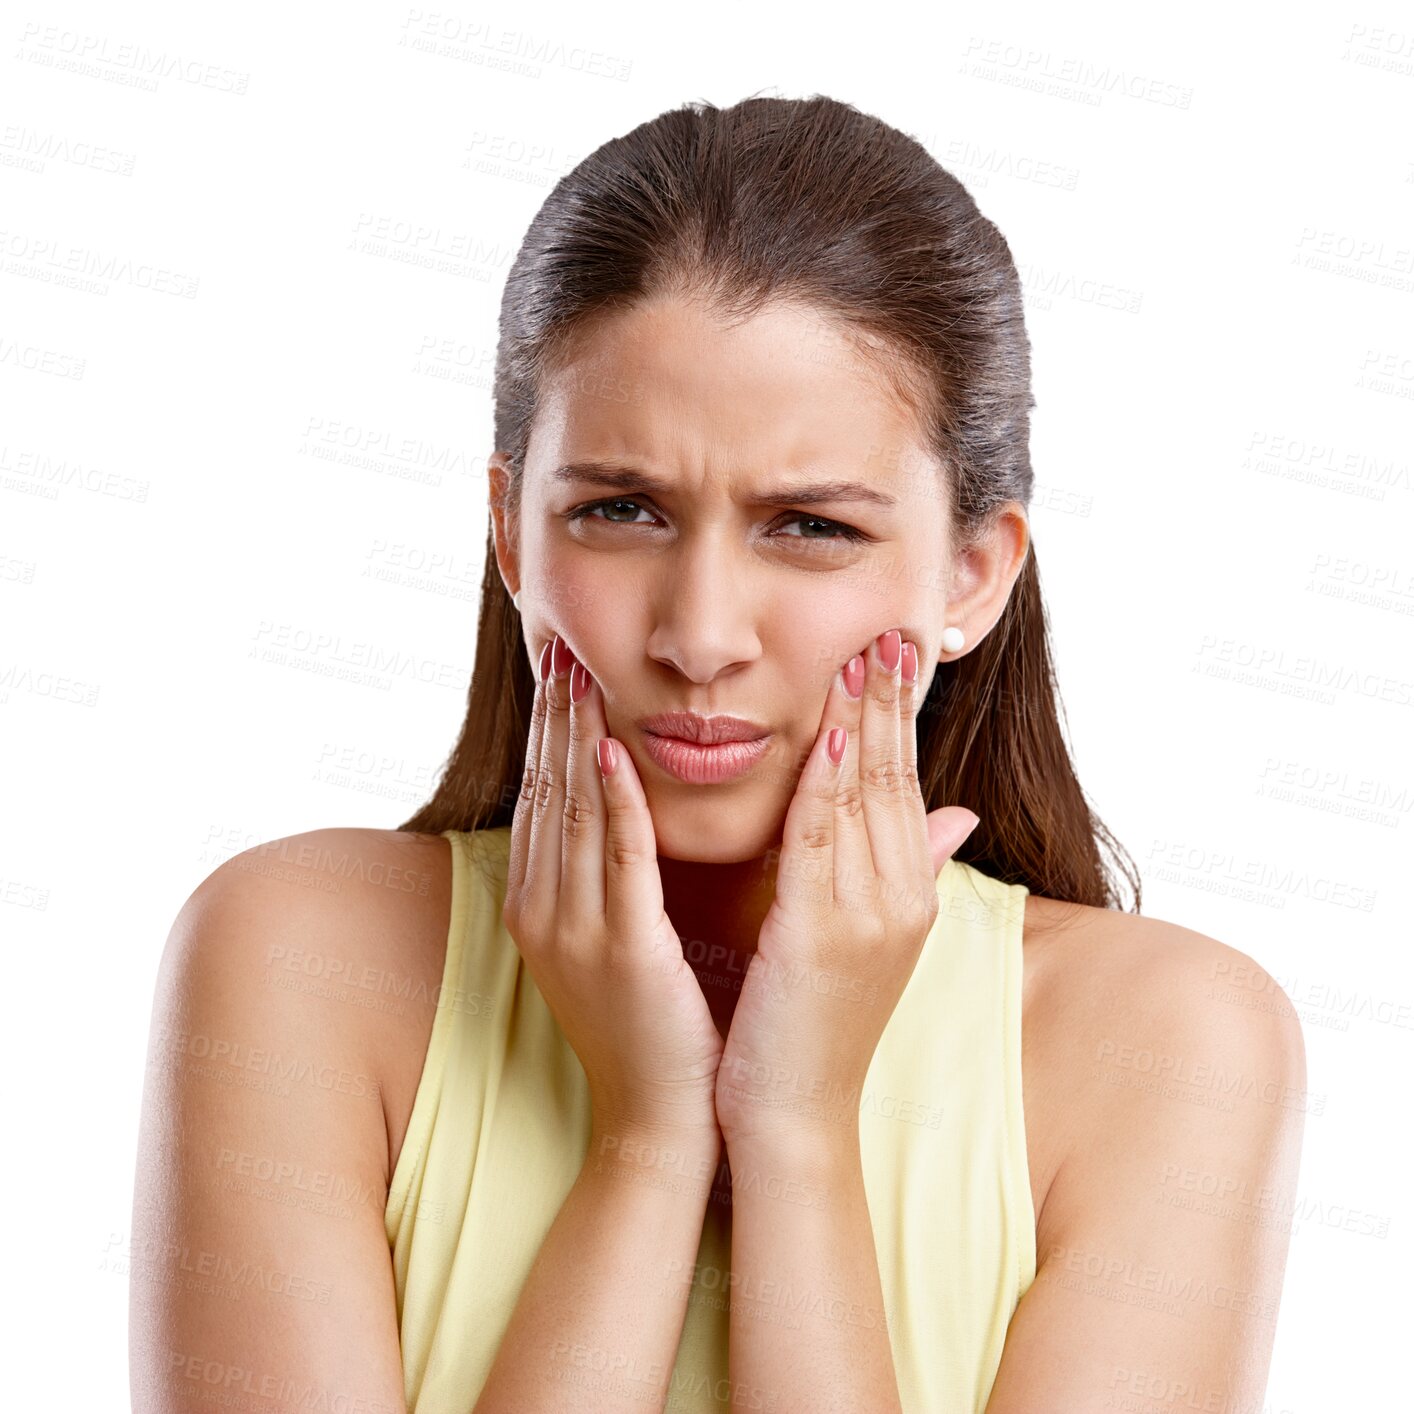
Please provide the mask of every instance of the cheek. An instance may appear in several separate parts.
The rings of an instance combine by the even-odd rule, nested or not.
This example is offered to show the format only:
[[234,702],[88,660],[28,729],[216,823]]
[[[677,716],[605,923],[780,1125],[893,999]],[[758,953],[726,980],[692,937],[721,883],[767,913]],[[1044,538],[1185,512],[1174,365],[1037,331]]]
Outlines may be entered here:
[[528,627],[532,646],[538,658],[539,645],[559,634],[576,657],[596,679],[610,713],[625,684],[633,684],[642,671],[642,628],[631,607],[613,587],[592,576],[569,574],[542,580],[533,621]]
[[856,577],[847,584],[818,581],[813,592],[801,595],[773,628],[772,650],[786,669],[782,680],[828,691],[832,675],[856,653],[864,653],[872,639],[896,624],[885,621],[890,614],[902,611],[882,594],[881,587],[861,583]]
[[[523,533],[521,571],[523,612],[527,650],[536,662],[541,648],[559,633],[592,672],[601,663],[603,646],[624,638],[620,607],[613,602],[613,585],[605,585],[602,574],[596,574],[583,557],[567,552],[529,523]],[[600,675],[607,675],[608,662],[598,669]]]
[[525,556],[522,567],[523,584],[531,587],[535,627],[547,638],[559,630],[572,644],[577,641],[574,634],[597,615],[606,619],[614,617],[613,584],[605,584],[602,569],[598,573],[586,557],[556,549],[539,536],[527,534],[525,541]]

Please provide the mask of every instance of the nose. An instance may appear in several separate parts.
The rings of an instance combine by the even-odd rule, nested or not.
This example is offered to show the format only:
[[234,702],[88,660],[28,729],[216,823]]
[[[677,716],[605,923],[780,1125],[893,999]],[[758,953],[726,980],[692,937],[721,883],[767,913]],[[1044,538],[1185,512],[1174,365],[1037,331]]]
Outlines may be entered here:
[[658,563],[650,601],[651,629],[646,646],[649,658],[669,666],[694,683],[709,683],[720,675],[756,660],[763,653],[756,626],[761,609],[759,588],[745,567],[736,565],[710,537],[699,537],[695,545],[685,545],[681,552],[664,556]]

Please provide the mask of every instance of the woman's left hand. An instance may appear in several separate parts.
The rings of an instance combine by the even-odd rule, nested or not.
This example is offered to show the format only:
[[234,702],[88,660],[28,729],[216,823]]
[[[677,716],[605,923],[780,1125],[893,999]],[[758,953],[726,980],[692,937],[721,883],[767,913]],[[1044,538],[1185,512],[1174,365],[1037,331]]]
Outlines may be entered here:
[[[916,647],[893,628],[835,674],[817,737],[787,813],[773,901],[746,973],[717,1074],[715,1111],[727,1142],[804,1137],[825,1142],[855,1138],[865,1079],[880,1037],[902,994],[938,912],[937,879],[943,865],[978,822],[974,813],[957,806],[925,812],[916,765],[916,716],[921,694]],[[830,754],[831,737],[840,728],[846,733],[838,766]]]

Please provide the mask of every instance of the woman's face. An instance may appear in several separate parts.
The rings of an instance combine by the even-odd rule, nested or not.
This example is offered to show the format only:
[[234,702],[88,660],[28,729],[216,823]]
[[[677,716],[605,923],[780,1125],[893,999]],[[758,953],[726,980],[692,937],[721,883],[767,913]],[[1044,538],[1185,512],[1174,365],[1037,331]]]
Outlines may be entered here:
[[[511,544],[497,515],[497,556],[506,583],[519,591],[530,662],[557,632],[600,685],[610,734],[628,750],[645,789],[661,854],[679,860],[727,864],[758,857],[776,845],[836,670],[891,627],[919,645],[920,676],[930,679],[946,624],[968,625],[951,574],[942,470],[921,448],[911,416],[845,336],[813,312],[777,304],[731,329],[697,304],[664,300],[636,307],[581,339],[574,358],[545,386],[527,448],[518,544]],[[696,785],[677,778],[649,753],[639,719],[671,711],[743,717],[768,729],[766,749],[750,770],[729,780]],[[885,499],[865,498],[840,485],[818,500],[791,491],[807,483],[846,483]],[[614,472],[635,472],[661,489],[627,489]]]

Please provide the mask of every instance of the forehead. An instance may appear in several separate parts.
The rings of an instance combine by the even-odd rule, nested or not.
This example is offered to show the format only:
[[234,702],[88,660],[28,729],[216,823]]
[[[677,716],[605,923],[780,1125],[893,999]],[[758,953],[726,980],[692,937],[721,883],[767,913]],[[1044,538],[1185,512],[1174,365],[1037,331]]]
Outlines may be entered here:
[[666,297],[640,304],[578,335],[563,363],[544,382],[533,435],[532,458],[617,457],[647,462],[665,475],[691,481],[693,472],[756,483],[788,470],[829,469],[905,494],[907,482],[932,463],[921,443],[917,418],[882,360],[858,348],[861,333],[846,331],[814,309],[774,302],[744,321],[726,322],[704,304]]

